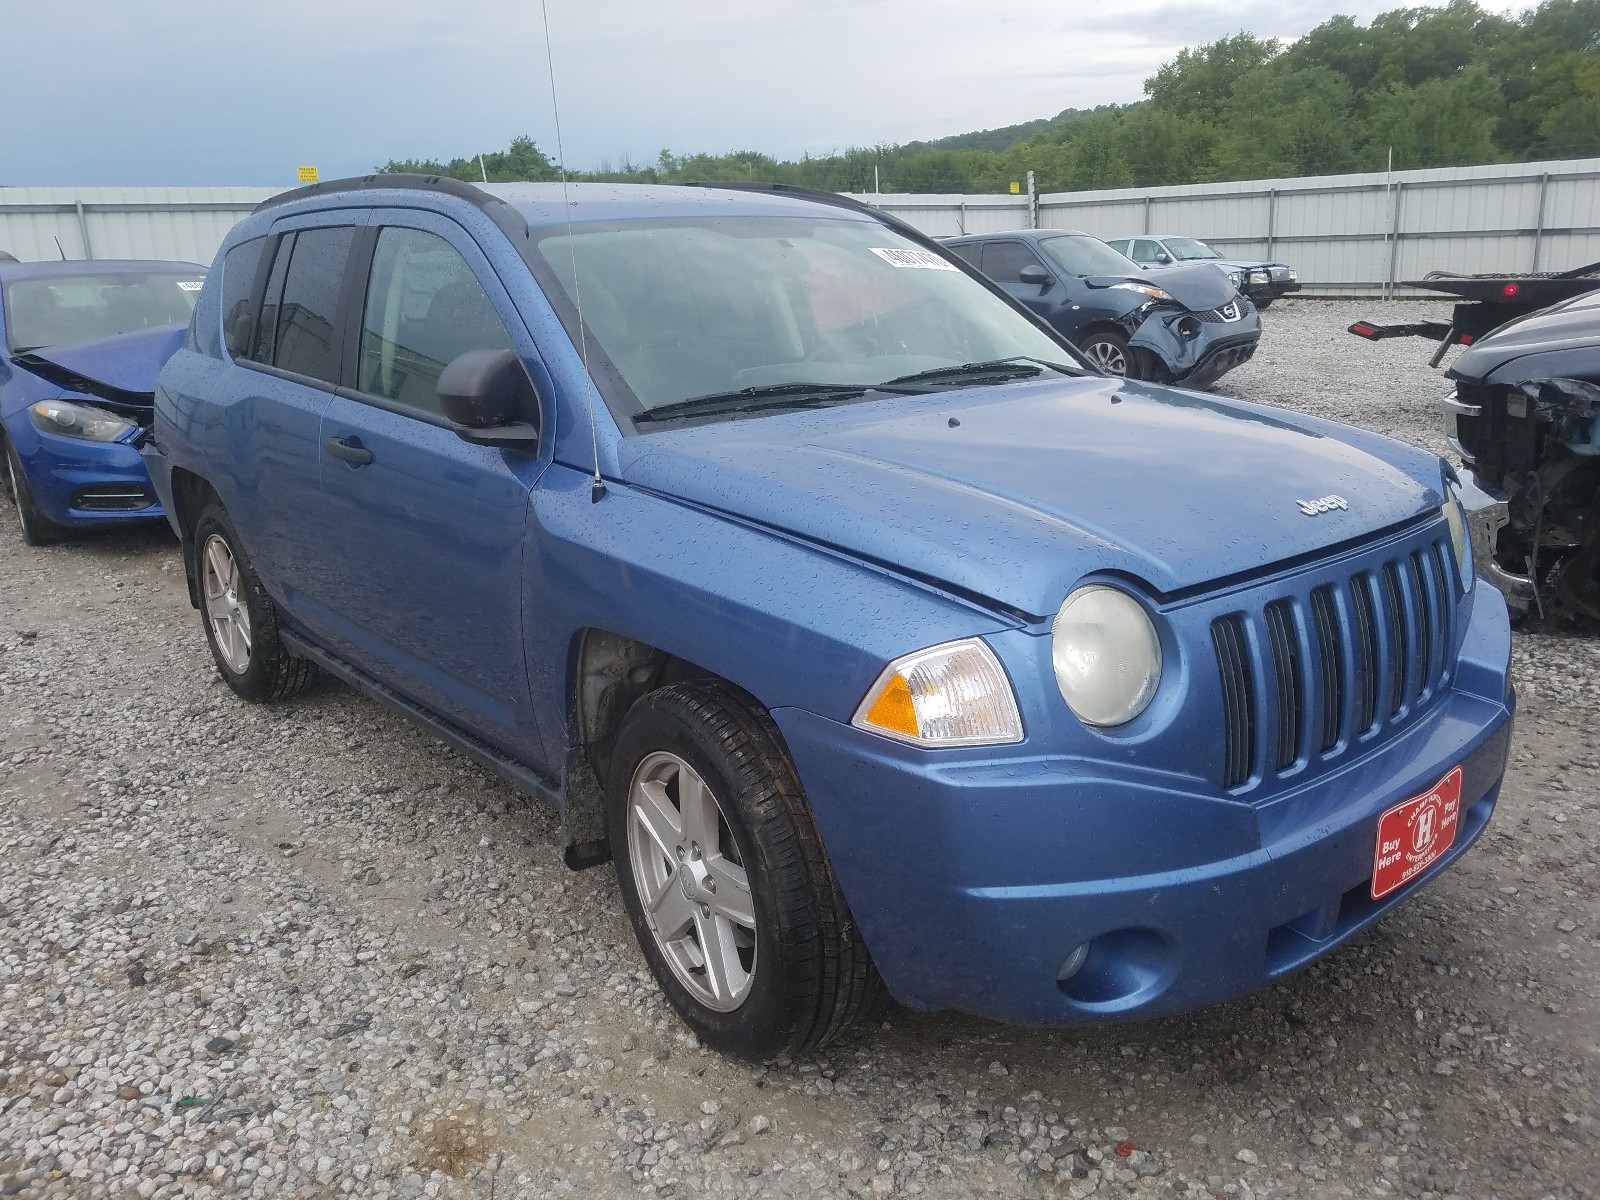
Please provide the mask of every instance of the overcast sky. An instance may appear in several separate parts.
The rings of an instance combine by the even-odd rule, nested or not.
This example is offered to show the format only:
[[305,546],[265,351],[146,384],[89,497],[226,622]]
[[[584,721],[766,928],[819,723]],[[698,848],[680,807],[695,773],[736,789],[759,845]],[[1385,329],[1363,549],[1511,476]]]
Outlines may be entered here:
[[[392,158],[440,158],[502,147],[527,132],[554,158],[556,142],[539,0],[6,0],[6,119],[0,129],[0,184],[290,184],[298,164],[316,164],[324,178],[363,173]],[[1125,0],[1103,5],[1055,0],[547,0],[566,157],[575,170],[623,158],[649,162],[662,147],[681,152],[758,149],[780,157],[954,134],[1050,116],[1065,108],[1140,99],[1143,79],[1180,49],[1240,31],[1292,39],[1328,18],[1327,0]],[[1363,20],[1400,3],[1352,0],[1337,8]],[[1479,0],[1503,12],[1527,7],[1516,0]]]

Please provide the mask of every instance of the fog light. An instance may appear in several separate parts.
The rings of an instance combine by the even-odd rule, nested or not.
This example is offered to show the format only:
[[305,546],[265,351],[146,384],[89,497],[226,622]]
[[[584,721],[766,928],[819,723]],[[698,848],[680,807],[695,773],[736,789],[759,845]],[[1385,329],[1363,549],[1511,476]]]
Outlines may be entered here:
[[1177,322],[1177,329],[1181,337],[1187,340],[1193,340],[1201,334],[1201,326],[1199,321],[1193,317],[1186,315]]
[[1089,944],[1084,943],[1069,953],[1063,960],[1058,970],[1058,982],[1063,982],[1071,978],[1079,972],[1088,958]]

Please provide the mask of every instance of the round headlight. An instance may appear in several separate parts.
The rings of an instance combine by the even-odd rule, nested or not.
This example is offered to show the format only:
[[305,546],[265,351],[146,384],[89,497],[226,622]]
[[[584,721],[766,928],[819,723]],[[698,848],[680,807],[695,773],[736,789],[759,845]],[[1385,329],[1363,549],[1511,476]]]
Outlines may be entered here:
[[1469,549],[1463,506],[1453,487],[1446,484],[1447,497],[1442,507],[1454,553],[1461,585],[1465,590],[1471,583]]
[[1129,594],[1105,585],[1089,585],[1074,592],[1065,600],[1052,624],[1052,660],[1058,686],[1071,711],[1086,724],[1103,727],[1121,725],[1134,719],[1148,706],[1160,681],[1162,661],[1159,639],[1146,609]]

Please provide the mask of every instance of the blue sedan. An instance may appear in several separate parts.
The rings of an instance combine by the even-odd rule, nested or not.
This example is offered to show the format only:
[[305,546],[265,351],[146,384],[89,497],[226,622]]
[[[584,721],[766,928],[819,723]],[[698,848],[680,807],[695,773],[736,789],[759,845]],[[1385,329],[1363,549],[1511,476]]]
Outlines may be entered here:
[[25,542],[41,546],[75,530],[160,518],[163,514],[140,456],[139,445],[150,424],[156,375],[180,343],[204,280],[204,269],[194,264],[159,261],[90,261],[26,263],[0,259],[0,347],[0,475],[13,502]]

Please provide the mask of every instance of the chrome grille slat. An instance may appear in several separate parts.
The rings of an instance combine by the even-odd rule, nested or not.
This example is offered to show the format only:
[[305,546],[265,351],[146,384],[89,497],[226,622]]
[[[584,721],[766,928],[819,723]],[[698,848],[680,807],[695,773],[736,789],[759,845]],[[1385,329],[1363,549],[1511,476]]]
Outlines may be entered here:
[[1289,600],[1278,600],[1266,606],[1265,619],[1273,665],[1277,696],[1276,768],[1280,771],[1289,768],[1299,759],[1303,684],[1294,618]]
[[1357,657],[1355,674],[1357,706],[1354,733],[1364,733],[1374,725],[1377,715],[1379,684],[1377,621],[1368,576],[1363,572],[1353,577],[1350,586]]
[[1324,586],[1314,590],[1311,597],[1311,605],[1316,634],[1322,714],[1320,751],[1327,753],[1338,743],[1343,724],[1345,654],[1332,587]]
[[1399,712],[1408,699],[1409,661],[1409,642],[1404,598],[1398,565],[1392,561],[1384,564],[1380,577],[1384,627],[1386,642],[1384,660],[1384,682],[1388,703],[1388,712],[1391,716]]
[[1233,615],[1220,618],[1212,624],[1212,638],[1218,661],[1222,687],[1226,736],[1224,750],[1224,786],[1231,789],[1250,779],[1255,743],[1254,696],[1242,618]]

